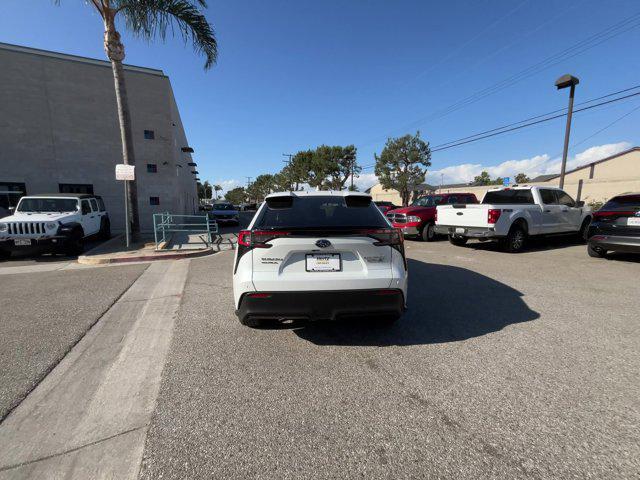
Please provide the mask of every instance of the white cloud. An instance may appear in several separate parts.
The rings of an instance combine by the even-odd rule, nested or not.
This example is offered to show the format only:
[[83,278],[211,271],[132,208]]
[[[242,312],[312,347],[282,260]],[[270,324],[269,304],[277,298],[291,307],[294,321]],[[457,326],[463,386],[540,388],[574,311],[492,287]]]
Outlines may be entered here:
[[234,179],[217,179],[219,180],[210,181],[211,185],[219,185],[223,188],[222,192],[219,192],[219,196],[221,193],[223,194],[230,190],[239,186],[244,186],[244,183],[238,180]]
[[[364,191],[374,185],[378,183],[377,176],[373,173],[362,173],[353,181],[360,191]],[[349,185],[349,179],[346,184]]]
[[[441,181],[441,174],[444,183],[464,183],[472,181],[474,177],[480,174],[483,170],[487,171],[492,178],[505,176],[512,177],[524,171],[531,179],[538,175],[559,173],[561,164],[561,158],[553,158],[548,154],[542,154],[529,158],[506,161],[496,165],[484,165],[479,163],[475,164],[470,163],[446,167],[441,169],[428,171],[426,182],[435,185],[439,185]],[[630,148],[631,144],[627,142],[620,142],[592,147],[567,159],[567,169],[569,170],[615,154]]]

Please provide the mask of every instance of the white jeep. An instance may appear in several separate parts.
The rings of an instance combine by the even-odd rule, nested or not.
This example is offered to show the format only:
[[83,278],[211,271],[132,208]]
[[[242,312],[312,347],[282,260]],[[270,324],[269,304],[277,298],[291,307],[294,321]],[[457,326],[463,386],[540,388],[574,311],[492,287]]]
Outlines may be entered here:
[[85,238],[96,236],[103,239],[111,238],[110,221],[101,197],[87,194],[50,194],[46,195],[25,196],[21,198],[12,215],[0,219],[0,256],[7,257],[17,251],[51,251],[74,255],[82,254]]

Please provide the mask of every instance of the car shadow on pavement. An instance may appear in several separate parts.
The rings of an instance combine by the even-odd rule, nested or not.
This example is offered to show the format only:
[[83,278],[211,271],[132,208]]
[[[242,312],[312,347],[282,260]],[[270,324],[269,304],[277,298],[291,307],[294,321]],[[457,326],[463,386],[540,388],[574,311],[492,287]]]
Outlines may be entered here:
[[302,325],[290,325],[297,336],[318,345],[373,346],[406,346],[460,341],[498,331],[509,325],[538,319],[540,315],[528,307],[522,298],[522,293],[498,281],[464,268],[427,263],[409,258],[409,278],[408,309],[400,320],[391,325],[385,325],[366,319],[335,321],[310,322]]
[[[525,245],[524,252],[530,252],[554,250],[572,247],[578,245],[586,245],[585,243],[577,239],[575,235],[559,235],[546,237],[542,236],[538,237],[529,237]],[[477,250],[498,251],[502,251],[498,242],[496,241],[486,241],[482,242],[478,241],[471,241],[462,248],[471,248]]]

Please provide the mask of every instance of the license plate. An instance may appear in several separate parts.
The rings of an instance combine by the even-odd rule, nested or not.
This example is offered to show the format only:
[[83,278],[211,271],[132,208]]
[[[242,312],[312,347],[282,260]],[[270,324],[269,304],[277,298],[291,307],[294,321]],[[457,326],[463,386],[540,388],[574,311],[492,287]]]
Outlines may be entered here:
[[306,254],[306,271],[311,272],[332,272],[341,271],[341,261],[340,254]]
[[464,228],[456,228],[455,231],[456,233],[461,234],[465,233],[466,229]]
[[17,246],[30,246],[31,244],[31,239],[15,239],[13,243]]
[[640,226],[640,217],[631,217],[627,219],[627,225],[630,226]]

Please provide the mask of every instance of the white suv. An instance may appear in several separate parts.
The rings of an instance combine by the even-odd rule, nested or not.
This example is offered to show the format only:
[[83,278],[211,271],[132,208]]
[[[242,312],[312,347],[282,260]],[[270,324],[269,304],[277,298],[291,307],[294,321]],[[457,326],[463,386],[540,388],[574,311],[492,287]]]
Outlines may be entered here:
[[83,251],[84,241],[87,237],[97,236],[103,239],[110,238],[110,221],[101,197],[87,194],[50,194],[46,195],[25,196],[21,198],[12,215],[0,219],[0,256],[7,257],[11,252],[29,250],[48,250],[77,256]]
[[240,232],[234,265],[233,284],[236,312],[242,324],[256,328],[264,320],[296,320],[335,319],[349,317],[379,318],[391,321],[398,319],[405,308],[408,276],[402,234],[392,226],[366,193],[334,191],[274,193],[266,197],[247,229]]

